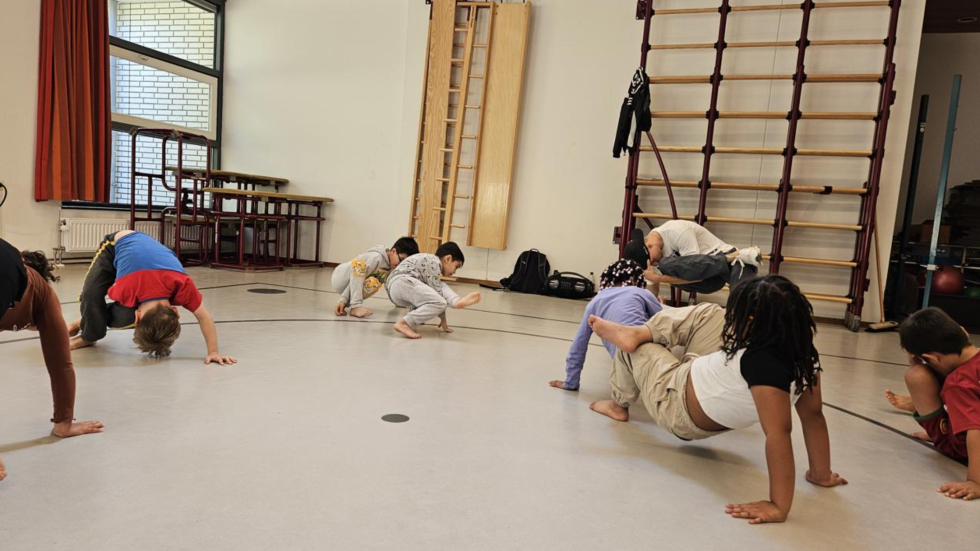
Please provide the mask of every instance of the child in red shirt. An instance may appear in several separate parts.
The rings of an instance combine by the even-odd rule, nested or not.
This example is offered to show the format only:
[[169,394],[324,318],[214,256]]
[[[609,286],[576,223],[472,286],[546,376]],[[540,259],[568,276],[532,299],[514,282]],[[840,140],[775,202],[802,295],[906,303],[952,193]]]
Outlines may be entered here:
[[952,498],[971,500],[980,498],[980,349],[972,345],[967,332],[939,308],[931,307],[912,314],[900,327],[901,345],[908,355],[910,368],[904,377],[911,396],[900,396],[887,391],[886,396],[895,407],[912,413],[938,451],[956,460],[968,462],[967,481],[943,484],[938,491]]
[[[104,337],[109,326],[119,328],[135,325],[134,340],[142,351],[156,357],[169,357],[172,345],[180,333],[178,307],[182,306],[194,314],[198,321],[208,348],[205,363],[232,364],[238,362],[235,358],[223,355],[219,352],[215,325],[194,282],[186,273],[174,253],[152,237],[139,232],[124,230],[108,236],[90,266],[80,298],[81,318],[69,326],[73,349],[89,346]],[[106,296],[116,302],[105,303]]]

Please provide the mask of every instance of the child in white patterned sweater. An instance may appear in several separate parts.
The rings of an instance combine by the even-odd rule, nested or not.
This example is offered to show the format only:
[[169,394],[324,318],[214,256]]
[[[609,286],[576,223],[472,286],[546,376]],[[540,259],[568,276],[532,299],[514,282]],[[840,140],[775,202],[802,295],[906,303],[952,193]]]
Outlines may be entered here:
[[438,248],[435,255],[429,254],[420,254],[410,257],[398,265],[389,275],[385,283],[385,287],[392,302],[397,306],[410,308],[410,312],[395,324],[394,330],[411,339],[418,339],[422,337],[416,330],[418,326],[435,317],[440,317],[439,327],[448,333],[452,332],[447,323],[445,312],[448,307],[459,309],[468,307],[479,302],[481,297],[480,293],[475,292],[461,298],[441,280],[441,276],[451,277],[463,265],[464,256],[457,244],[448,241]]

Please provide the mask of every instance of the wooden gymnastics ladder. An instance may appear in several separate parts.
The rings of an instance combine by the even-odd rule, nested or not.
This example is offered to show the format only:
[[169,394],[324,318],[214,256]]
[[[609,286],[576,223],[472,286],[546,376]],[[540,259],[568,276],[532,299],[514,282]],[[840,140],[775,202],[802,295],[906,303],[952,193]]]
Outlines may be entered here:
[[[434,250],[439,244],[450,241],[453,230],[464,230],[467,226],[454,223],[454,214],[457,200],[472,200],[476,184],[475,175],[478,167],[480,143],[483,125],[484,100],[486,96],[490,46],[492,36],[494,12],[493,5],[488,2],[459,2],[454,5],[450,3],[436,4],[429,16],[446,20],[448,13],[433,13],[437,9],[452,10],[453,37],[451,44],[433,43],[433,29],[430,23],[428,40],[423,93],[410,218],[410,235],[420,240],[420,248],[424,251]],[[442,172],[434,179],[440,183],[436,205],[430,207],[437,216],[428,216],[420,210],[427,204],[423,182],[427,156],[441,160]],[[445,68],[430,64],[432,57],[438,59],[438,49],[447,46],[453,49],[450,68],[446,75],[433,75],[429,71],[446,72]],[[460,170],[470,171],[473,188],[470,194],[459,194],[458,189]],[[473,141],[475,153],[472,163],[468,165],[461,164],[463,140]],[[483,73],[472,73],[475,50],[485,50]],[[469,112],[475,112],[477,134],[463,134]],[[486,42],[476,43],[478,22],[487,21]],[[472,81],[479,81],[479,99],[470,104],[469,94]],[[425,147],[427,137],[446,136],[443,142],[433,144],[432,150]],[[444,95],[438,92],[439,79],[445,79],[449,82]],[[459,69],[459,78],[454,82],[453,69]],[[442,131],[430,133],[426,130],[436,126]],[[461,57],[457,57],[457,50],[462,50]]]
[[[649,132],[650,145],[642,145],[631,154],[627,176],[622,225],[616,229],[615,238],[622,254],[636,219],[642,219],[652,228],[651,219],[687,219],[702,225],[707,221],[773,226],[774,232],[771,254],[764,256],[769,262],[769,273],[778,273],[782,263],[843,267],[851,269],[849,292],[846,296],[806,293],[808,299],[846,304],[845,324],[854,331],[859,328],[865,293],[870,285],[867,275],[888,122],[894,98],[895,65],[893,61],[901,0],[826,2],[804,0],[800,3],[732,7],[729,0],[722,0],[718,8],[653,9],[653,0],[638,0],[636,18],[644,21],[640,65],[646,69],[648,51],[679,49],[715,49],[714,73],[707,76],[650,77],[650,86],[699,83],[711,84],[710,106],[706,112],[684,111],[652,111],[652,118],[706,118],[708,122],[705,147],[657,146]],[[890,14],[887,35],[884,39],[864,40],[810,40],[808,36],[811,14],[815,9],[887,7]],[[720,84],[725,81],[766,80],[793,80],[792,102],[790,112],[742,112],[717,110]],[[800,38],[796,41],[726,43],[725,38],[728,19],[732,13],[797,9],[803,14]],[[800,112],[800,102],[804,83],[876,83],[881,86],[876,112]],[[799,120],[849,120],[874,122],[873,145],[871,150],[844,150],[800,149],[795,146]],[[793,161],[796,156],[854,157],[870,159],[870,166],[866,183],[861,187],[805,186],[791,184]],[[873,74],[806,74],[805,55],[809,46],[884,45],[885,51],[882,72]],[[848,261],[813,258],[787,257],[782,254],[786,227],[814,228],[857,232],[854,258]],[[860,198],[860,217],[857,225],[787,221],[787,209],[791,192],[825,195],[846,195]],[[784,159],[780,182],[776,184],[714,182],[709,179],[712,154],[782,155]],[[785,119],[789,123],[785,148],[714,146],[715,121],[722,119]],[[791,74],[756,75],[722,75],[721,68],[724,51],[728,48],[755,48],[760,47],[796,47],[798,52],[795,72]],[[718,40],[713,44],[650,44],[651,17],[682,14],[717,14],[719,18]],[[707,216],[707,193],[710,188],[778,192],[775,220]],[[668,180],[661,161],[662,179],[639,178],[640,153],[653,151],[660,162],[660,152],[704,154],[700,181]],[[644,213],[640,210],[637,191],[640,186],[666,186],[673,214]],[[697,215],[677,216],[671,187],[699,189]]]

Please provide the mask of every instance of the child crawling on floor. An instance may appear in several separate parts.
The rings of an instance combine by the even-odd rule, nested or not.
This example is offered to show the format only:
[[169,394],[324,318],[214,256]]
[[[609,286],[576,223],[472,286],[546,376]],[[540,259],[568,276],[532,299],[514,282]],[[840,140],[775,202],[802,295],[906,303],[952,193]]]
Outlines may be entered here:
[[[645,268],[632,260],[623,259],[615,262],[604,270],[600,278],[600,292],[588,303],[581,323],[566,358],[566,377],[564,381],[554,380],[549,383],[552,387],[572,391],[579,391],[580,379],[591,336],[593,332],[589,324],[589,317],[593,315],[626,326],[642,326],[664,308],[653,294],[645,289],[646,284],[643,273]],[[615,358],[617,350],[614,344],[607,341],[602,342],[611,357]]]
[[933,306],[915,313],[903,322],[900,328],[901,346],[908,356],[909,368],[904,377],[910,395],[902,396],[886,390],[886,396],[895,408],[912,413],[914,418],[925,431],[925,435],[915,435],[931,440],[937,450],[948,457],[968,464],[966,481],[945,483],[937,490],[950,498],[969,500],[980,499],[980,349],[972,344],[966,331],[943,311]]
[[385,287],[391,301],[397,306],[410,308],[410,312],[395,324],[394,330],[411,339],[418,339],[422,337],[417,331],[418,327],[434,317],[440,317],[439,327],[448,333],[452,332],[448,324],[445,312],[449,308],[463,309],[478,303],[481,298],[480,293],[474,291],[461,299],[440,277],[451,277],[464,264],[464,256],[458,245],[453,242],[448,242],[439,246],[435,254],[417,254],[409,257],[400,263],[388,276]]
[[[712,303],[661,311],[643,326],[629,327],[591,316],[590,320],[595,334],[619,347],[610,379],[612,399],[594,402],[590,409],[618,421],[629,421],[629,408],[641,398],[654,421],[683,441],[698,440],[761,423],[766,440],[765,449],[769,475],[769,499],[761,501],[728,505],[725,512],[735,518],[746,519],[753,524],[786,521],[794,499],[796,471],[791,435],[793,407],[801,421],[809,462],[805,480],[818,486],[831,487],[848,483],[831,469],[829,434],[822,410],[819,355],[813,343],[816,328],[810,304],[796,285],[780,275],[770,275],[739,282],[731,291],[726,310]],[[684,348],[680,359],[671,350]]]

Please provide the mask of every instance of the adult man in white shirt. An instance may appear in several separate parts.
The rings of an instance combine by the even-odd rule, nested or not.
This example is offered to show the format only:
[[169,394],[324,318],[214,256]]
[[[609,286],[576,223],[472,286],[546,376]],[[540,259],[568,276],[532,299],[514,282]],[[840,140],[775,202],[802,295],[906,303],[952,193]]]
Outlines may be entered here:
[[693,222],[682,220],[671,220],[652,230],[642,244],[631,242],[627,247],[626,258],[640,257],[644,247],[650,261],[644,274],[647,280],[654,284],[656,293],[659,289],[659,284],[664,283],[689,291],[707,294],[719,291],[727,284],[732,287],[741,280],[756,277],[762,260],[759,248],[754,246],[740,250],[722,241],[703,227]]

